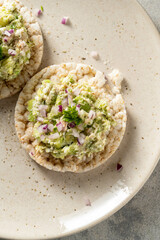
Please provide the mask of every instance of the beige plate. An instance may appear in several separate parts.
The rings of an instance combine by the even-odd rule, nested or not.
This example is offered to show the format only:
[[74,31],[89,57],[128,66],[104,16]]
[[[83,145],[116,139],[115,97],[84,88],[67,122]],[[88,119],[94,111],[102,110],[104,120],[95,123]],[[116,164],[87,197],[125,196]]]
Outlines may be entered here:
[[[26,5],[34,9],[43,5],[45,11],[39,20],[41,24],[45,40],[45,55],[43,63],[43,67],[48,65],[71,61],[92,64],[98,69],[107,72],[114,68],[119,68],[124,74],[126,80],[123,86],[124,96],[128,111],[128,124],[126,134],[120,148],[106,164],[90,172],[82,174],[62,173],[52,172],[41,167],[31,160],[21,147],[15,133],[13,119],[17,96],[0,102],[0,144],[1,148],[0,163],[0,236],[11,238],[49,238],[61,236],[73,233],[93,225],[108,217],[130,200],[146,181],[156,165],[160,154],[160,119],[159,115],[160,109],[160,43],[159,34],[144,11],[135,0],[53,0],[23,0]],[[70,16],[71,26],[65,26],[60,24],[62,16]],[[100,55],[100,60],[96,61],[90,57],[88,53],[93,50],[97,50]],[[116,171],[116,164],[119,160],[123,165],[123,169],[120,173]],[[84,198],[89,198],[92,203],[92,207],[86,207]],[[107,65],[104,65],[103,61],[107,61]]]

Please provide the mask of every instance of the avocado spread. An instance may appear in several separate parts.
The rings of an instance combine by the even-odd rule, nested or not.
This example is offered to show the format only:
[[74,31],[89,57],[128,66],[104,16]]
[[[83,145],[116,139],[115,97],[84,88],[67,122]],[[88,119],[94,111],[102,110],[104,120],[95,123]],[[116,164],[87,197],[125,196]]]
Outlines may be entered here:
[[28,35],[27,30],[24,25],[23,18],[16,8],[16,4],[14,3],[11,4],[5,3],[0,8],[0,81],[10,81],[16,78],[20,73],[25,65],[29,63],[29,60],[31,56],[31,49],[32,45],[29,39]]
[[103,151],[107,143],[107,136],[111,130],[111,126],[115,123],[111,117],[106,98],[101,98],[101,96],[97,95],[96,90],[93,86],[89,84],[89,81],[76,81],[73,76],[68,75],[68,76],[57,81],[53,81],[52,79],[43,80],[41,85],[37,91],[35,97],[28,102],[28,109],[29,113],[28,120],[33,123],[33,135],[37,142],[36,145],[36,150],[42,153],[43,152],[50,153],[53,157],[63,159],[69,156],[74,156],[80,159],[84,159],[87,157],[91,157],[95,153]]

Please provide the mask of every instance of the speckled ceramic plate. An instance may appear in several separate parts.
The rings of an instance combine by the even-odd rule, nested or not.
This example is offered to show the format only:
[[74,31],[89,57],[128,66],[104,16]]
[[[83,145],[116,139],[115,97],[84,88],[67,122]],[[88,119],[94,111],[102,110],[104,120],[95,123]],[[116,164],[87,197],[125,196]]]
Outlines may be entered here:
[[[52,172],[41,167],[31,160],[21,147],[15,133],[14,124],[14,108],[17,100],[17,96],[9,99],[0,101],[0,144],[1,148],[0,161],[0,237],[34,239],[53,238],[70,234],[82,230],[95,224],[108,217],[128,202],[142,186],[148,178],[156,165],[160,152],[160,119],[159,115],[160,109],[160,96],[159,92],[160,86],[160,40],[158,32],[144,11],[135,0],[53,0],[23,0],[23,2],[34,11],[42,5],[45,11],[39,20],[42,27],[45,41],[45,53],[42,67],[56,63],[67,62],[82,62],[93,65],[97,68],[107,73],[113,68],[117,68],[124,73],[125,79],[123,86],[123,91],[128,113],[128,122],[126,134],[119,149],[107,163],[92,171],[83,174],[63,173]],[[93,50],[99,51],[100,61],[93,60],[88,54]],[[62,16],[70,16],[70,25],[61,25]],[[123,170],[119,172],[115,171],[117,162],[123,164]],[[85,206],[85,198],[90,199],[92,206]]]

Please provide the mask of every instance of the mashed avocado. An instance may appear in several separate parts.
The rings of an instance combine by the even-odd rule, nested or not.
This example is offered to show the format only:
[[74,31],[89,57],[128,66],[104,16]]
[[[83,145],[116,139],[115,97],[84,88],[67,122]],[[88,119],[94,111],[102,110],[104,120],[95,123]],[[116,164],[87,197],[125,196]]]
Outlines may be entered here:
[[16,8],[16,7],[15,3],[9,4],[5,4],[5,2],[1,8],[0,6],[0,81],[4,81],[2,80],[9,81],[15,79],[20,73],[24,66],[25,65],[29,63],[29,61],[31,54],[31,43],[29,40],[26,28],[24,26],[23,22],[23,18],[19,13]]
[[68,76],[63,78],[58,82],[50,80],[43,80],[41,87],[38,90],[35,97],[28,102],[28,109],[29,113],[28,120],[34,123],[33,134],[35,139],[37,139],[36,151],[50,153],[53,157],[63,159],[68,156],[75,156],[80,159],[84,159],[86,157],[90,157],[97,152],[103,151],[107,143],[107,136],[114,122],[111,118],[107,106],[108,108],[107,100],[104,98],[97,97],[95,90],[91,87],[87,81],[74,81],[73,76]]

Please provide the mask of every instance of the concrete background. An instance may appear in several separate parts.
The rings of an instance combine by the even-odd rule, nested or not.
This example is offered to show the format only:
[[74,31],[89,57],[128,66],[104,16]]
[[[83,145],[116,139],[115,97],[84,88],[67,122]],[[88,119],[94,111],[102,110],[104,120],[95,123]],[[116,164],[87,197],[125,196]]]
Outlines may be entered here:
[[[138,194],[124,207],[119,211],[108,219],[92,228],[80,233],[67,237],[63,238],[63,240],[160,240],[160,161],[154,172],[148,181]],[[160,0],[138,0],[141,4],[146,10],[153,20],[159,31],[160,31]]]

